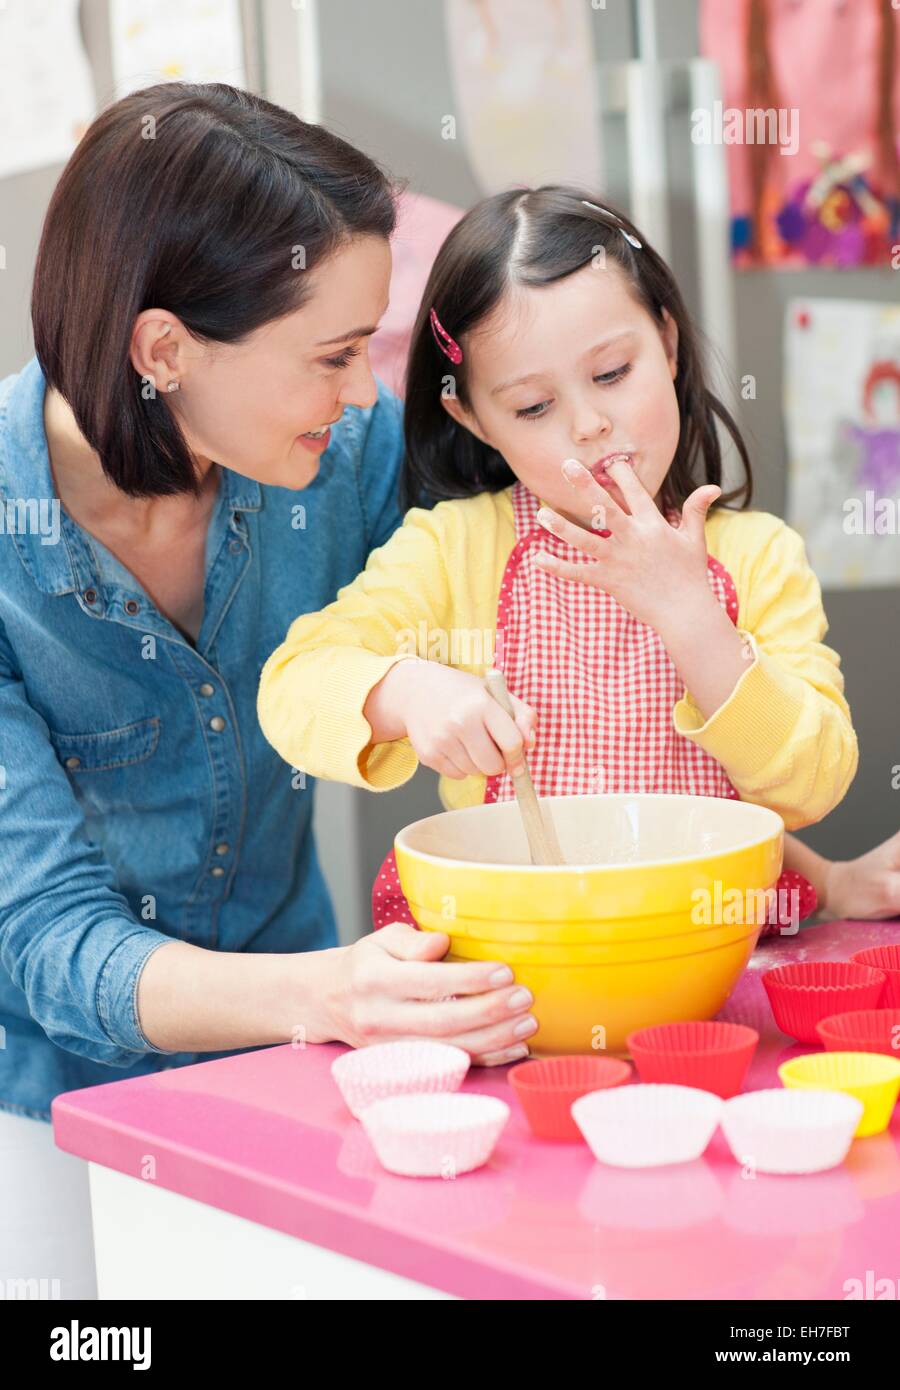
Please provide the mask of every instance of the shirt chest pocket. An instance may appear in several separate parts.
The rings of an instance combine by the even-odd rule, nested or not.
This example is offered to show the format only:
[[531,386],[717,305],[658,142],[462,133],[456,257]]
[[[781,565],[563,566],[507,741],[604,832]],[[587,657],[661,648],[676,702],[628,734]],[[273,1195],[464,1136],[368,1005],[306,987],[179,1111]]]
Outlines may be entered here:
[[109,731],[86,733],[65,733],[50,729],[50,738],[57,755],[85,809],[101,814],[118,810],[137,809],[151,801],[148,762],[156,751],[160,735],[159,717],[150,717]]

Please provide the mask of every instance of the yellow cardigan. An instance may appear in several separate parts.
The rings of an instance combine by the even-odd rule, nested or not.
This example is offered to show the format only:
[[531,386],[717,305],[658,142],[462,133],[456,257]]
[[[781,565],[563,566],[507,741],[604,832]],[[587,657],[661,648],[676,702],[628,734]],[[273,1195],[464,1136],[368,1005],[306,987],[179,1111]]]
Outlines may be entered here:
[[[413,508],[386,544],[371,553],[365,570],[323,610],[298,617],[262,669],[257,711],[264,735],[288,763],[315,776],[378,791],[394,789],[411,778],[419,762],[408,738],[375,745],[363,709],[369,693],[396,661],[411,653],[429,655],[424,638],[439,658],[482,677],[489,667],[501,579],[516,538],[510,490],[440,503],[431,510]],[[707,550],[732,574],[738,597],[738,630],[749,638],[755,658],[724,703],[705,721],[688,691],[673,707],[674,728],[718,759],[742,798],[778,811],[789,830],[817,822],[842,800],[858,768],[858,747],[843,689],[839,656],[821,641],[828,629],[819,584],[808,563],[801,537],[780,519],[763,511],[737,512],[719,508],[707,515]],[[449,810],[483,801],[486,778],[481,775],[462,779],[440,778],[439,793]],[[471,649],[452,651],[452,638],[464,635]]]

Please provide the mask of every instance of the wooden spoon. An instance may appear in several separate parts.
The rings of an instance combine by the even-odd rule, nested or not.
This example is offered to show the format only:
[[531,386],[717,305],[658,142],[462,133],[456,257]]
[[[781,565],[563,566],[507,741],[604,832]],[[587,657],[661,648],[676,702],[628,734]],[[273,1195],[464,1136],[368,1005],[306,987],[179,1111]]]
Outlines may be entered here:
[[[542,812],[523,753],[522,771],[515,775],[510,773],[525,829],[532,863],[536,865],[561,865],[565,863],[548,807],[546,817]],[[484,678],[488,691],[506,713],[516,718],[503,673],[496,669],[491,669]]]

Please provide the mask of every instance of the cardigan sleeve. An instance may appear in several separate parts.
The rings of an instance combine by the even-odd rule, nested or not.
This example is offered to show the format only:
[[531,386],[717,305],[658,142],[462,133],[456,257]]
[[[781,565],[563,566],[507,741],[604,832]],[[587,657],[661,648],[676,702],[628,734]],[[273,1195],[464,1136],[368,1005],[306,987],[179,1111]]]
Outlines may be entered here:
[[258,717],[265,737],[288,763],[312,775],[378,791],[390,790],[411,779],[419,762],[408,738],[375,745],[363,710],[369,693],[396,663],[411,655],[426,655],[422,640],[452,627],[450,586],[443,554],[444,509],[453,504],[443,502],[431,511],[414,507],[386,543],[371,553],[364,571],[339,591],[335,600],[322,610],[296,617],[280,646],[270,656],[262,669],[257,702]]
[[781,520],[764,512],[720,513],[710,533],[710,549],[731,573],[738,593],[738,631],[748,639],[754,658],[724,703],[706,721],[687,690],[673,710],[674,728],[710,753],[722,764],[742,798],[778,811],[790,831],[819,821],[844,798],[858,767],[858,751],[837,653],[822,642],[828,627],[817,578],[808,563],[802,538]]

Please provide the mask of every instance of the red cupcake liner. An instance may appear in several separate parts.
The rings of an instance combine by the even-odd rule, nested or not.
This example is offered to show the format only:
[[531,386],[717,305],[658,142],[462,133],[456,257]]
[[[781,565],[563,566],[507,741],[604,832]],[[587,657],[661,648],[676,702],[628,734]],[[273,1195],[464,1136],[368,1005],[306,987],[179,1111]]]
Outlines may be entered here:
[[826,1050],[882,1053],[900,1059],[900,1008],[882,1008],[841,1013],[824,1018],[817,1025],[818,1036]]
[[540,1138],[551,1140],[585,1142],[571,1114],[571,1105],[579,1097],[591,1092],[620,1085],[629,1080],[633,1069],[627,1061],[606,1057],[571,1055],[529,1060],[512,1067],[509,1073],[509,1080],[533,1133]]
[[663,1083],[685,1085],[709,1091],[727,1100],[740,1092],[759,1040],[758,1031],[745,1025],[724,1021],[688,1021],[652,1026],[637,1030],[628,1036],[628,1046],[642,1081],[646,1083]]
[[890,943],[885,945],[859,951],[850,957],[851,962],[882,970],[886,977],[886,983],[880,1002],[881,1008],[900,1008],[900,943]]
[[848,961],[819,961],[784,965],[763,973],[762,979],[777,1025],[786,1034],[801,1042],[817,1044],[821,1041],[815,1027],[823,1019],[836,1014],[877,1008],[884,988],[886,977],[883,971]]

